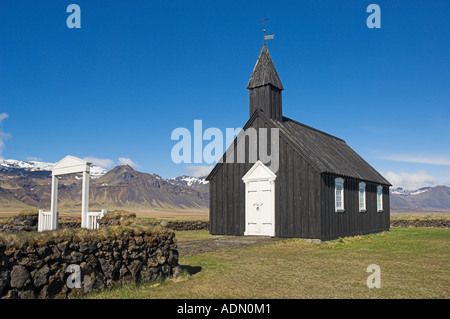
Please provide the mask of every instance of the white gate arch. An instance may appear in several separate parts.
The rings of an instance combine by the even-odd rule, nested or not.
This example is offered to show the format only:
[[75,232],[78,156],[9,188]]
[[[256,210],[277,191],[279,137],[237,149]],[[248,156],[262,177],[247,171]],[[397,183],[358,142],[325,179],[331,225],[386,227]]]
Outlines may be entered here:
[[58,214],[57,209],[58,187],[58,176],[76,173],[82,173],[82,196],[81,219],[81,228],[96,229],[98,228],[98,219],[102,218],[107,213],[107,209],[102,209],[101,212],[88,212],[89,200],[89,176],[91,163],[82,159],[70,155],[69,154],[53,166],[52,171],[51,205],[51,209],[50,212],[39,211],[38,230],[39,232],[47,230],[54,230],[58,228]]

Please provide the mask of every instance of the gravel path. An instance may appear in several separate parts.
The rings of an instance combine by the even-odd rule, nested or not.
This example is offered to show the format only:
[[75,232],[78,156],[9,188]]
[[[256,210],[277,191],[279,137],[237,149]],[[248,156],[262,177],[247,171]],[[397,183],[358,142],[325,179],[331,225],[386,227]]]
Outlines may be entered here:
[[262,237],[243,237],[228,236],[212,239],[178,242],[178,249],[180,256],[185,256],[217,251],[222,250],[243,248],[246,247],[259,246],[278,241],[283,239],[282,238]]

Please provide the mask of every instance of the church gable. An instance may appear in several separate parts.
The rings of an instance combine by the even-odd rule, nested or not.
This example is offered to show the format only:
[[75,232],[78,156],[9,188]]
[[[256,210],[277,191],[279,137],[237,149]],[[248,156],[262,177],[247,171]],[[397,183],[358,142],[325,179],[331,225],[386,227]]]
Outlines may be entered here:
[[[257,130],[261,128],[266,128],[270,131],[271,128],[280,128],[276,125],[277,121],[272,120],[265,116],[264,112],[260,110],[256,110],[244,126],[242,130],[238,136],[234,140],[223,155],[222,157],[210,173],[206,178],[207,181],[210,181],[221,167],[225,164],[227,164],[227,154],[233,154],[234,156],[232,160],[228,164],[238,163],[237,162],[238,143],[244,142],[241,138],[244,138],[244,131],[250,128],[253,128]],[[301,153],[297,151],[297,147],[280,129],[279,134],[280,139],[279,143],[286,143],[290,145],[301,157],[303,157]],[[247,153],[246,163],[254,164],[256,162],[249,162],[249,157]],[[245,142],[246,143],[245,148],[248,149],[249,147],[249,142],[247,139]],[[272,154],[270,149],[268,145],[268,154]],[[315,167],[313,163],[309,163],[314,169]],[[259,160],[259,152],[256,160]],[[308,158],[304,159],[308,162]],[[317,173],[319,171],[316,169]],[[258,142],[259,144],[259,137]]]

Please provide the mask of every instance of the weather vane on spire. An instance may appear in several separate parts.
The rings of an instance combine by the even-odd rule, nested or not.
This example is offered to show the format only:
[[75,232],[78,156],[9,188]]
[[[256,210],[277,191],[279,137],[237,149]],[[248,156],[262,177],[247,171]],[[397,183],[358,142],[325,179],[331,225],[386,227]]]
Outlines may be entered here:
[[266,37],[265,32],[266,32],[265,25],[265,21],[269,20],[263,16],[263,20],[259,22],[262,23],[263,23],[263,27],[264,41],[264,45],[266,40],[274,39],[274,35],[267,35]]

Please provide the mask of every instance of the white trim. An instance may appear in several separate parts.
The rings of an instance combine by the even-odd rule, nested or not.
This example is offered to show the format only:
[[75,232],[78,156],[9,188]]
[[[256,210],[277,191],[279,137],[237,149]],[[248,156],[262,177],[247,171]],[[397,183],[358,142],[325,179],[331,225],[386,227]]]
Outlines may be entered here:
[[382,185],[378,185],[377,188],[377,198],[376,196],[377,202],[377,212],[383,212],[383,187]]
[[81,225],[82,228],[88,228],[88,217],[89,197],[89,182],[90,178],[89,176],[89,172],[84,171],[83,173],[82,188],[82,201],[81,212],[82,216]]
[[51,197],[51,208],[50,212],[51,216],[50,219],[52,220],[50,229],[46,228],[45,230],[54,230],[58,228],[58,217],[57,208],[58,188],[58,177],[56,176],[52,176]]
[[43,210],[39,210],[38,219],[38,232],[40,232],[53,229],[52,224],[53,223],[52,218],[52,213],[50,212],[44,212]]
[[99,229],[99,225],[98,221],[105,216],[108,212],[108,210],[107,209],[103,209],[99,212],[88,212],[87,215],[87,223],[86,228],[91,229]]
[[[258,181],[262,179],[262,178],[266,180],[275,180],[277,176],[277,175],[273,173],[270,169],[259,160],[258,160],[242,178],[244,182],[254,181]],[[255,170],[260,167],[264,171],[257,175],[254,174]]]
[[52,170],[52,175],[55,176],[76,173],[90,172],[90,162],[81,159],[70,155],[68,155],[53,165]]
[[[266,166],[262,162],[258,160],[250,169],[244,176],[242,179],[245,184],[245,228],[244,235],[275,236],[275,180],[277,176]],[[261,182],[269,182],[269,189],[272,196],[264,199],[264,203],[260,203],[256,206],[261,206],[265,203],[271,205],[270,206],[269,217],[271,225],[270,231],[262,232],[253,232],[248,229],[248,222],[250,215],[255,213],[254,210],[250,211],[249,190],[250,186],[256,186],[253,184],[258,183],[257,187],[261,185]]]
[[[366,183],[362,182],[361,181],[358,185],[358,200],[359,212],[365,212],[367,211],[366,206]],[[361,209],[361,190],[363,188],[363,206]]]
[[[335,192],[334,190],[335,196],[335,212],[343,212],[345,211],[344,207],[344,179],[342,178],[335,178]],[[341,204],[339,207],[338,204],[337,197],[338,185],[341,187]]]

